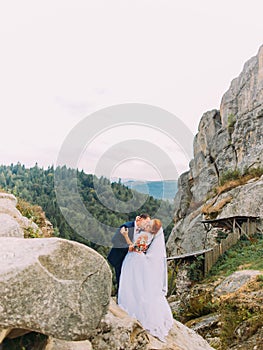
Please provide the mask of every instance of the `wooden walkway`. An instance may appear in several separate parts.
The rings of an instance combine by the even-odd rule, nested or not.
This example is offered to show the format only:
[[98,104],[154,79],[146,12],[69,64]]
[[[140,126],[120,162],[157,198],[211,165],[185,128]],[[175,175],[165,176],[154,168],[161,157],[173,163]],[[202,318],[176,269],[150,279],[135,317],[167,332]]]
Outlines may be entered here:
[[184,254],[171,257],[169,257],[168,256],[167,261],[171,260],[184,259],[182,258],[195,257],[200,255],[204,255],[203,254],[212,250],[212,248],[208,249],[206,249],[202,250],[189,253],[186,253]]
[[217,262],[218,258],[234,245],[236,244],[242,235],[246,236],[249,240],[257,230],[257,222],[259,219],[259,217],[245,216],[234,216],[232,217],[223,218],[212,220],[205,220],[201,221],[204,225],[208,233],[213,227],[225,229],[224,230],[228,230],[227,237],[223,239],[216,245],[209,249],[201,250],[167,258],[167,261],[171,260],[176,261],[191,261],[198,256],[203,255],[204,259],[203,270],[203,274],[205,277],[214,264]]

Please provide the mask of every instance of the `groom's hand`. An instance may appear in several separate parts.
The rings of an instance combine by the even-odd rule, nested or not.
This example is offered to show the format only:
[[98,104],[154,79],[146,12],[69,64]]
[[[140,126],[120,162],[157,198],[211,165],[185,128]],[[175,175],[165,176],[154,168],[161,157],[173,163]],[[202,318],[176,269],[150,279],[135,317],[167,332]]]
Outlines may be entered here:
[[122,228],[121,226],[120,232],[124,237],[127,236],[128,236],[128,228],[126,228],[123,226]]
[[123,236],[125,239],[128,246],[132,245],[132,242],[129,237],[128,232],[128,228],[122,227],[120,230],[120,232]]

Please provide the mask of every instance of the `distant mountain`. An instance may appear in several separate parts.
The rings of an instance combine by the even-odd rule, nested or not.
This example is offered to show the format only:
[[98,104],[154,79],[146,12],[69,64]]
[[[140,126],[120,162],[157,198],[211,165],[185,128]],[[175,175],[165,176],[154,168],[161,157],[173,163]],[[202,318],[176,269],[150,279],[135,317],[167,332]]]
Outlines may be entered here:
[[174,198],[177,191],[177,180],[152,181],[129,180],[126,179],[121,181],[123,182],[122,183],[129,188],[137,191],[144,194],[147,194],[157,199],[160,199],[172,201]]

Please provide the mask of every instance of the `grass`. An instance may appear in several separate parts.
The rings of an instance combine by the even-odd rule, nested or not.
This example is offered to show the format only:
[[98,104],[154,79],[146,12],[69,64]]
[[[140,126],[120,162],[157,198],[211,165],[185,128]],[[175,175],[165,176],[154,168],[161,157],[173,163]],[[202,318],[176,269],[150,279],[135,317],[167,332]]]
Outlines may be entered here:
[[242,174],[239,169],[231,169],[221,174],[220,179],[220,185],[215,188],[215,191],[218,195],[224,192],[226,192],[238,186],[246,184],[249,180],[253,179],[257,179],[261,177],[263,174],[263,170],[262,166],[257,168],[253,168],[245,169]]
[[263,270],[263,238],[261,233],[261,237],[255,239],[255,241],[251,242],[247,240],[241,240],[234,246],[221,256],[217,262],[212,268],[207,278],[210,279],[214,277],[227,276],[236,271],[246,269]]

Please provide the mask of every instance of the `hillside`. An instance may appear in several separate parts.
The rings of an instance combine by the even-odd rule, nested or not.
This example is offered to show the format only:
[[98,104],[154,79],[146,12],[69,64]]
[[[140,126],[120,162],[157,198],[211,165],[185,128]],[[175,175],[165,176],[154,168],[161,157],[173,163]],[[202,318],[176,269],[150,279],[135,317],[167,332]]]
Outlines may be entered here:
[[[102,255],[106,256],[111,236],[117,227],[125,221],[134,220],[135,216],[142,212],[147,212],[152,216],[157,215],[164,223],[166,239],[171,231],[173,214],[173,209],[170,203],[166,201],[157,200],[151,196],[145,196],[135,191],[132,191],[122,184],[116,183],[112,183],[104,177],[99,178],[81,171],[75,171],[66,167],[58,168],[49,167],[48,169],[39,168],[37,164],[31,168],[27,168],[23,165],[19,163],[9,166],[4,165],[0,166],[0,187],[16,196],[33,204],[41,206],[45,212],[47,217],[53,225],[56,235],[60,237],[78,241],[86,244],[99,251]],[[81,211],[79,207],[79,197],[84,206],[86,213]],[[58,187],[63,189],[59,204],[58,202]],[[140,204],[136,211],[130,210],[131,206],[138,203]],[[55,184],[55,177],[60,185]],[[75,178],[77,183],[75,188],[75,183]]]
[[173,201],[176,193],[177,191],[177,181],[175,180],[153,181],[147,181],[131,180],[125,181],[124,179],[123,184],[126,186],[131,189],[133,189],[141,193],[147,194],[157,199],[161,199],[166,200]]

